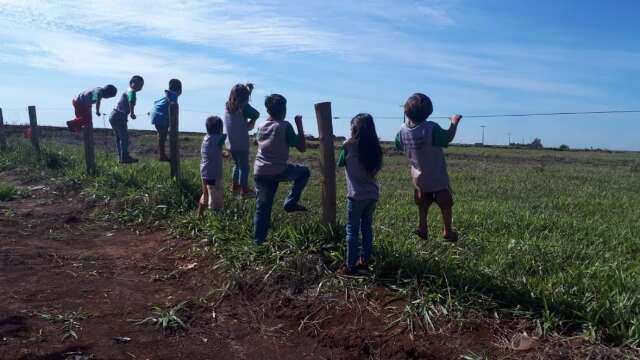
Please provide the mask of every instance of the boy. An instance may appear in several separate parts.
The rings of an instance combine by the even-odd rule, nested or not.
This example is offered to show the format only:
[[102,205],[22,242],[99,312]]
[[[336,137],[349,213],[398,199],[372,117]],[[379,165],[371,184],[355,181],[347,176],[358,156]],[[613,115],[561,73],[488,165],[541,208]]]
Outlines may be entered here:
[[93,104],[96,104],[96,115],[101,116],[100,110],[101,100],[114,97],[117,93],[116,87],[112,85],[106,85],[103,89],[101,86],[91,90],[87,90],[81,93],[76,97],[72,101],[75,113],[75,119],[66,122],[70,131],[76,132],[92,123],[92,113],[91,109]]
[[266,111],[270,116],[258,130],[256,136],[258,148],[254,165],[255,184],[257,191],[257,203],[254,221],[254,236],[256,244],[260,245],[266,240],[271,214],[274,197],[280,182],[293,181],[293,185],[284,205],[284,210],[288,212],[307,211],[305,207],[298,203],[310,176],[310,169],[304,166],[288,164],[289,152],[289,147],[295,147],[301,152],[306,151],[306,144],[302,121],[302,116],[296,114],[295,119],[298,134],[296,135],[294,130],[290,123],[284,120],[286,115],[286,100],[282,95],[273,94],[266,97],[265,102]]
[[128,91],[122,94],[121,97],[116,106],[110,115],[109,121],[116,136],[116,143],[118,154],[119,163],[125,164],[134,163],[138,161],[138,160],[130,156],[128,150],[129,143],[128,134],[128,128],[127,124],[129,114],[132,120],[136,119],[135,111],[136,99],[136,93],[141,90],[144,84],[144,79],[138,75],[134,75],[129,82],[130,87]]
[[457,241],[458,235],[452,228],[452,211],[453,201],[443,148],[447,146],[455,137],[457,126],[461,119],[461,115],[454,115],[450,118],[451,124],[448,130],[443,130],[437,123],[426,120],[433,112],[432,102],[425,94],[415,93],[404,104],[405,121],[396,138],[395,144],[398,150],[403,150],[411,163],[411,175],[415,189],[414,194],[415,202],[419,209],[419,227],[414,233],[424,240],[428,240],[427,216],[430,205],[435,202],[441,209],[444,226],[443,235],[445,240],[453,242]]
[[182,84],[180,80],[176,79],[171,79],[169,82],[169,89],[165,91],[165,96],[162,98],[154,102],[154,107],[151,113],[152,124],[155,125],[158,135],[158,153],[160,161],[170,161],[165,152],[165,145],[169,127],[169,104],[173,103],[177,104],[177,101],[182,92]]
[[223,187],[223,147],[227,136],[223,133],[223,121],[217,116],[211,116],[206,119],[206,125],[207,135],[204,136],[201,146],[201,155],[200,170],[202,182],[202,195],[199,201],[197,210],[199,218],[204,215],[205,208],[208,204],[209,209],[214,210],[221,210],[223,207],[224,192]]

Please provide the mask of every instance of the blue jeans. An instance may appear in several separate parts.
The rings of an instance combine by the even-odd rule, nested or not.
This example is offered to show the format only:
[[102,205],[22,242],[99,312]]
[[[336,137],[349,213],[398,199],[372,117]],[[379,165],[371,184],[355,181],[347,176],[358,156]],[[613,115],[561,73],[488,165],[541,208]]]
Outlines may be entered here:
[[233,184],[240,184],[243,189],[245,189],[248,187],[249,167],[249,151],[231,151],[231,154],[234,161],[233,176]]
[[109,121],[116,136],[116,145],[118,153],[118,158],[121,162],[129,157],[128,149],[129,143],[127,117],[124,113],[114,110],[110,116]]
[[274,199],[279,183],[293,181],[292,187],[284,204],[284,209],[297,205],[310,176],[310,171],[308,167],[297,165],[288,165],[286,169],[280,174],[276,176],[255,176],[255,182],[257,193],[257,198],[256,211],[254,219],[254,236],[256,244],[262,244],[266,239],[271,217],[272,208]]
[[[369,261],[373,253],[373,216],[375,211],[377,200],[373,199],[369,200],[356,200],[348,198],[347,203],[347,221],[346,232],[347,242],[346,251],[347,265],[349,269],[354,269],[359,256],[363,256],[365,261]],[[360,245],[359,236],[362,232],[362,254],[360,251]]]

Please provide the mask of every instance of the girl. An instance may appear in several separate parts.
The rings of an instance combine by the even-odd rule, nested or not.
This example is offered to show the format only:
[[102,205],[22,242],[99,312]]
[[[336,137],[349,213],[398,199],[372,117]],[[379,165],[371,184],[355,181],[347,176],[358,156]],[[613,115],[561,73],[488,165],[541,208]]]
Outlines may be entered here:
[[[373,217],[379,195],[379,186],[376,181],[375,177],[382,167],[382,152],[372,116],[365,113],[360,113],[351,120],[351,136],[344,144],[339,156],[338,166],[345,167],[345,171],[347,183],[347,219],[346,234],[347,238],[346,255],[346,264],[341,268],[341,273],[345,275],[367,275],[373,252],[373,231],[372,227]],[[360,249],[359,236],[362,232],[362,249]]]
[[226,138],[226,135],[222,133],[223,129],[223,121],[217,116],[211,116],[206,119],[206,123],[207,135],[204,136],[201,147],[201,158],[200,169],[202,181],[202,195],[199,201],[197,211],[199,217],[203,216],[206,204],[211,210],[220,210],[223,206],[223,149]]
[[228,137],[228,147],[234,162],[232,189],[233,194],[241,196],[244,199],[255,197],[255,192],[248,186],[249,168],[249,137],[248,132],[254,128],[256,120],[260,117],[259,112],[248,104],[251,93],[253,89],[253,84],[249,83],[245,85],[237,84],[232,88],[226,105],[226,109],[224,117],[224,124]]

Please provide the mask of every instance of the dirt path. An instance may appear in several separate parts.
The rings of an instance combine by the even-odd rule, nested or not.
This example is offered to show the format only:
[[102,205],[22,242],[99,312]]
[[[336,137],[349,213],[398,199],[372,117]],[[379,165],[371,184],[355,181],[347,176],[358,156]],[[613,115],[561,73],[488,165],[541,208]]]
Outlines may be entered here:
[[[533,353],[507,353],[495,346],[496,334],[481,322],[446,334],[434,334],[413,339],[400,329],[387,329],[382,309],[388,302],[387,293],[381,288],[363,292],[319,296],[299,291],[287,279],[266,281],[244,278],[231,282],[217,270],[215,259],[186,257],[191,242],[173,239],[160,229],[132,229],[99,221],[93,215],[94,208],[75,191],[66,191],[49,184],[22,183],[14,177],[0,174],[3,181],[11,181],[28,190],[28,196],[0,204],[0,359],[359,359],[363,358],[402,359],[458,359],[467,354],[492,354],[508,358],[574,358],[567,353],[555,351],[541,356],[543,348]],[[174,305],[187,299],[189,331],[165,334],[152,326],[135,325],[131,320],[149,317],[155,305]],[[84,316],[78,320],[77,339],[71,337],[62,342],[65,331],[63,323],[48,321],[42,317],[75,313]],[[126,343],[116,342],[115,337],[130,338]]]

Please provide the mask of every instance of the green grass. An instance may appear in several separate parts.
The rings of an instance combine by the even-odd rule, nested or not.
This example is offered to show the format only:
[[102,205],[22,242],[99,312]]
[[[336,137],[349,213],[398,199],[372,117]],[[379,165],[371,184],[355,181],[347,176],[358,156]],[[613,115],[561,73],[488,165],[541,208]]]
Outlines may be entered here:
[[[375,221],[375,241],[376,261],[373,279],[363,282],[388,286],[410,301],[410,307],[398,309],[394,324],[415,313],[427,323],[429,316],[472,308],[501,314],[532,317],[545,335],[557,331],[582,332],[609,342],[636,345],[640,342],[640,224],[640,154],[453,147],[447,150],[455,202],[454,223],[461,235],[461,243],[454,245],[440,241],[440,215],[436,206],[430,213],[431,241],[425,242],[410,234],[417,224],[417,210],[414,205],[406,159],[397,155],[388,156],[379,179],[382,190]],[[82,181],[94,196],[113,201],[120,210],[111,215],[125,222],[152,223],[163,220],[176,235],[195,239],[191,255],[220,257],[231,274],[280,272],[304,279],[310,287],[344,286],[330,275],[309,268],[309,256],[317,256],[329,267],[339,264],[343,258],[344,234],[342,223],[333,229],[320,226],[318,154],[313,151],[297,156],[294,160],[311,165],[313,176],[303,200],[311,209],[308,214],[286,214],[278,207],[274,207],[273,228],[265,245],[257,248],[251,241],[254,201],[242,202],[227,197],[225,210],[196,220],[192,212],[200,190],[197,158],[183,160],[184,181],[179,184],[168,178],[168,164],[148,160],[132,166],[120,166],[114,160],[99,156],[98,175],[95,179],[85,177],[79,151],[45,146],[44,155],[37,159],[30,154],[25,144],[13,144],[9,152],[0,154],[0,170],[20,165],[47,168],[65,177]],[[341,170],[338,174],[339,219],[344,219],[345,193],[344,175]],[[282,186],[276,201],[281,202],[286,192]],[[232,167],[228,161],[224,166],[228,176]]]
[[18,192],[15,186],[14,186],[10,184],[0,183],[0,201],[5,201],[13,199],[17,194]]

